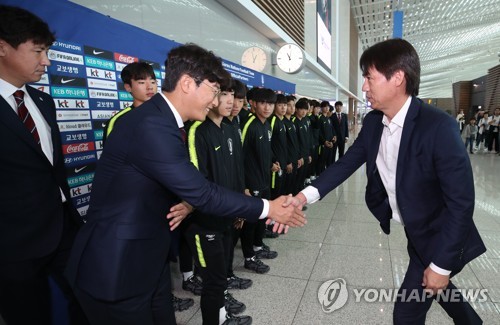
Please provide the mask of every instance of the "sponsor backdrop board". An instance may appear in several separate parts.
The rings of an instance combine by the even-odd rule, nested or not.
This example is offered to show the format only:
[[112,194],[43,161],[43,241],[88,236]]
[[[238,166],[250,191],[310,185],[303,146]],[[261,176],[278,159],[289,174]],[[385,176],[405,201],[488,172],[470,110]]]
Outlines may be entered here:
[[[84,218],[88,208],[96,163],[102,152],[103,125],[113,114],[132,104],[132,96],[125,90],[119,74],[128,63],[142,61],[150,63],[153,67],[160,86],[164,75],[164,61],[169,50],[180,44],[95,12],[79,5],[63,0],[0,0],[2,4],[19,6],[31,11],[49,23],[51,30],[55,32],[57,39],[51,47],[48,53],[51,65],[40,81],[33,86],[51,95],[54,99],[57,119],[61,134],[69,185],[71,189],[71,200]],[[286,93],[295,93],[295,85],[274,77],[257,72],[224,59],[224,67],[236,78],[250,86],[262,86]],[[218,49],[211,49],[216,53]]]

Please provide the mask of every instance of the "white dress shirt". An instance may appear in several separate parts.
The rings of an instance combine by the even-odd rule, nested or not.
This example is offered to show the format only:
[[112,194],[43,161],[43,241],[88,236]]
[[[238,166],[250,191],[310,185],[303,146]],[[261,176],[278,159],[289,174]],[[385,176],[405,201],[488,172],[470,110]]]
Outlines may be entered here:
[[[177,124],[179,128],[183,128],[184,124],[182,118],[175,107],[171,102],[164,94],[165,93],[161,92],[160,93],[167,103],[176,119]],[[265,199],[262,199],[263,203],[263,209],[260,216],[259,215],[259,219],[263,219],[267,217],[269,213],[270,206],[269,205],[269,201]]]
[[[394,117],[390,120],[384,115],[381,122],[384,126],[380,142],[378,154],[376,160],[376,165],[385,188],[388,195],[389,202],[392,212],[392,218],[396,221],[404,225],[404,221],[401,217],[400,211],[397,203],[396,190],[396,171],[400,145],[405,119],[412,99],[410,95],[402,107]],[[311,186],[309,186],[301,192],[306,196],[308,203],[313,203],[320,198],[318,190]],[[431,262],[430,266],[433,271],[442,275],[449,275],[451,271],[442,269]]]

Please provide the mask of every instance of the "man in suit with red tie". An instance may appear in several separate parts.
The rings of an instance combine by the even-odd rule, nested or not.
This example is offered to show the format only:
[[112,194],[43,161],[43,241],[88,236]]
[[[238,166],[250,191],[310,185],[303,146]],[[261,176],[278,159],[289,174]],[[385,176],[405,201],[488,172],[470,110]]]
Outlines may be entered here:
[[416,51],[410,43],[401,39],[391,39],[376,44],[364,51],[360,59],[360,65],[364,78],[363,88],[373,109],[365,118],[360,134],[344,156],[326,170],[307,188],[297,195],[297,204],[312,203],[323,197],[343,182],[362,165],[366,165],[367,182],[365,200],[368,207],[386,234],[390,233],[391,219],[403,226],[407,239],[407,249],[410,261],[394,305],[393,320],[396,325],[416,324],[423,325],[432,303],[435,299],[456,324],[482,324],[481,319],[450,279],[464,268],[466,264],[487,251],[473,220],[475,198],[472,168],[455,119],[443,111],[425,103],[417,97],[420,83],[420,62]]
[[48,274],[54,278],[69,301],[69,314],[72,324],[85,324],[86,320],[63,275],[64,269],[75,234],[81,222],[79,215],[69,201],[70,197],[65,172],[54,102],[50,96],[25,84],[39,81],[50,63],[47,57],[47,50],[55,39],[45,22],[25,9],[1,5],[0,11],[0,205],[0,314],[8,324],[51,324]]
[[281,197],[273,201],[250,197],[227,190],[208,181],[189,160],[182,137],[184,123],[188,120],[204,120],[209,110],[218,105],[219,86],[230,81],[230,74],[223,68],[221,59],[210,52],[194,44],[186,44],[170,50],[165,65],[166,71],[161,93],[155,95],[138,109],[127,113],[109,136],[96,170],[87,221],[77,235],[68,264],[67,276],[91,324],[120,325],[176,324],[172,304],[168,254],[172,240],[168,218],[176,218],[176,212],[169,213],[170,208],[182,198],[201,212],[219,217],[244,217],[252,223],[267,216],[276,221],[282,230],[284,223],[291,226],[302,226],[305,222],[303,212],[282,205],[292,197]]
[[338,148],[339,156],[339,160],[344,154],[345,148],[345,144],[348,140],[349,135],[347,114],[342,113],[343,103],[340,101],[336,101],[334,107],[335,105],[335,112],[331,115],[332,125],[334,129],[334,133],[336,136],[337,140],[334,145],[333,152],[333,159],[335,162],[335,157]]

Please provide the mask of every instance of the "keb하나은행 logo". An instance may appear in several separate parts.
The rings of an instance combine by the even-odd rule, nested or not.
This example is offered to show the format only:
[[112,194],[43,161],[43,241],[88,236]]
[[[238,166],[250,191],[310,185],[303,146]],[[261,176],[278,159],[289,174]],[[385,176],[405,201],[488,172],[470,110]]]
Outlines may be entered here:
[[325,313],[330,313],[344,306],[347,301],[348,297],[348,293],[347,289],[346,282],[343,278],[338,278],[334,280],[329,280],[323,283],[320,287],[318,291],[318,299],[321,305],[322,309]]

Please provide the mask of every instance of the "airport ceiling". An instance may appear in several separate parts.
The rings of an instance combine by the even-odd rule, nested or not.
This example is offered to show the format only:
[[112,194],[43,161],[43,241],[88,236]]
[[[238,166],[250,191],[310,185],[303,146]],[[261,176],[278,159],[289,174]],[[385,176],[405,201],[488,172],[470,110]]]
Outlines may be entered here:
[[363,50],[376,43],[392,37],[393,27],[393,11],[398,10],[403,11],[403,38],[407,40],[414,45],[421,59],[421,75],[420,98],[433,98],[452,97],[452,82],[472,80],[487,74],[488,69],[499,64],[500,54],[500,0],[350,0],[352,13],[357,25]]

